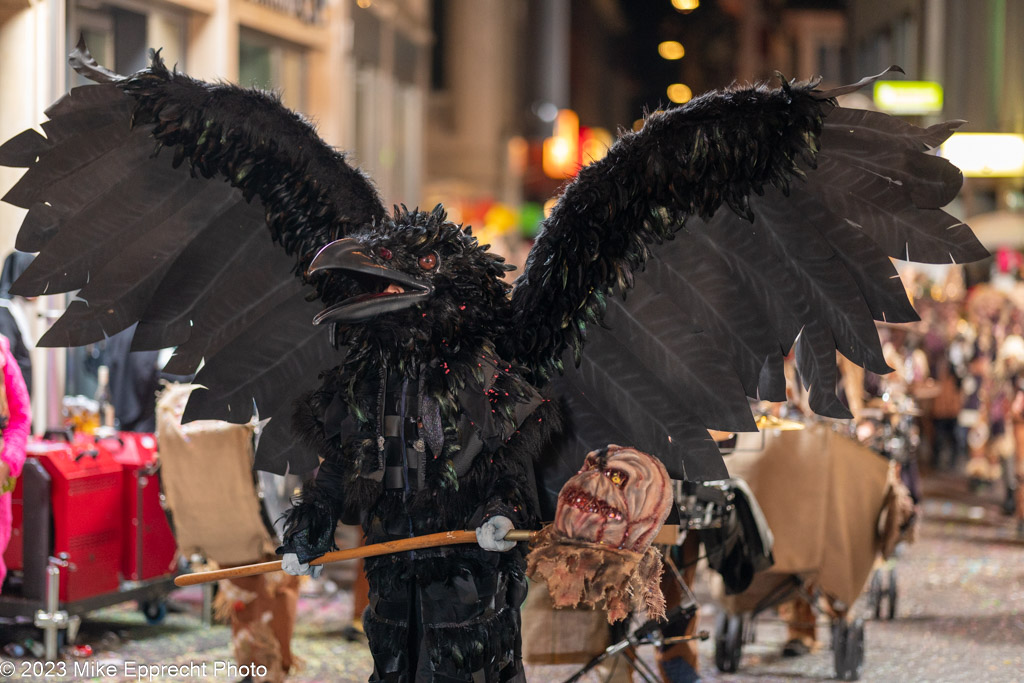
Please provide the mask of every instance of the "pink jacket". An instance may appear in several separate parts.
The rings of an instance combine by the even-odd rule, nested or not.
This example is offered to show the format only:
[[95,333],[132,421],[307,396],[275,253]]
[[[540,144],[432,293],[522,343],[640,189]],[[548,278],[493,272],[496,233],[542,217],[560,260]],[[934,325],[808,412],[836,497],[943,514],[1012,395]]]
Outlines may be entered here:
[[25,450],[31,426],[30,400],[24,380],[18,365],[10,350],[10,344],[6,337],[0,336],[0,353],[4,358],[3,377],[6,389],[9,413],[8,427],[3,431],[3,449],[0,453],[0,459],[9,466],[11,473],[15,476],[20,476],[26,455]]

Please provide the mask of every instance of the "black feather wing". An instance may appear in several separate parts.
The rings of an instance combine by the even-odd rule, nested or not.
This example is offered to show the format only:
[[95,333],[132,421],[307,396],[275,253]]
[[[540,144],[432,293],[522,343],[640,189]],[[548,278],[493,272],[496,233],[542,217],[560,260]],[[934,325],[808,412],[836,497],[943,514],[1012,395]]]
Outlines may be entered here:
[[967,262],[987,255],[968,227],[940,209],[958,193],[962,174],[947,161],[927,154],[960,124],[954,121],[923,129],[885,115],[837,107],[833,98],[856,87],[820,92],[811,85],[783,84],[781,88],[753,87],[705,95],[683,107],[649,117],[641,131],[624,135],[601,161],[584,168],[564,192],[547,220],[513,293],[513,324],[503,352],[532,369],[540,383],[577,364],[556,386],[580,407],[575,446],[600,447],[607,433],[660,456],[674,476],[713,478],[723,471],[705,430],[754,430],[748,399],[785,400],[783,358],[794,348],[801,380],[809,387],[811,408],[826,416],[849,416],[835,393],[837,351],[873,372],[887,372],[873,321],[903,322],[917,320],[889,257],[931,262]]
[[223,84],[210,85],[167,70],[157,55],[151,67],[126,79],[100,68],[81,47],[70,61],[101,84],[77,87],[48,109],[42,133],[27,131],[0,146],[0,164],[28,169],[3,199],[29,210],[17,238],[18,249],[40,253],[11,291],[26,295],[78,291],[63,317],[43,336],[42,345],[71,346],[99,341],[137,322],[133,349],[177,348],[166,371],[187,376],[203,365],[196,380],[209,390],[193,394],[186,416],[247,421],[255,399],[262,417],[274,416],[261,440],[258,464],[272,471],[309,469],[317,458],[298,451],[287,434],[292,399],[316,383],[319,372],[342,361],[326,331],[310,324],[320,306],[310,301],[318,293],[303,285],[302,274],[318,247],[356,227],[371,223],[383,215],[383,207],[369,180],[317,137],[312,127],[270,95]]

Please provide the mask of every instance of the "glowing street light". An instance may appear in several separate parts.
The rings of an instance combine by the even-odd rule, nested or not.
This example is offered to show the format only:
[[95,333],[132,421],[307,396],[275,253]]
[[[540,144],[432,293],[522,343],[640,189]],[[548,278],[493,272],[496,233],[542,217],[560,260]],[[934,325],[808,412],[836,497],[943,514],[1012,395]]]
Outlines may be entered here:
[[580,131],[580,164],[583,166],[599,161],[607,155],[609,149],[613,142],[613,138],[611,132],[603,128],[597,127],[593,127]]
[[658,52],[661,57],[667,60],[677,60],[682,58],[685,54],[684,46],[679,41],[664,41],[658,44]]
[[545,139],[542,146],[542,167],[545,174],[551,178],[564,179],[574,177],[582,167],[600,160],[604,158],[613,142],[613,136],[608,130],[598,127],[580,127],[578,115],[572,110],[564,109],[559,111],[555,121],[553,135]]
[[684,12],[691,12],[699,7],[699,0],[671,0],[671,4],[677,11]]
[[692,97],[692,91],[690,87],[681,83],[675,83],[667,87],[667,95],[672,103],[681,104],[688,102]]
[[550,137],[543,140],[542,155],[542,166],[546,175],[553,178],[564,178],[571,177],[575,168],[575,156],[570,142],[567,138],[555,137]]
[[553,178],[572,178],[579,169],[579,119],[577,114],[568,108],[558,111],[554,125],[554,136],[544,139],[542,149],[542,168],[546,175]]

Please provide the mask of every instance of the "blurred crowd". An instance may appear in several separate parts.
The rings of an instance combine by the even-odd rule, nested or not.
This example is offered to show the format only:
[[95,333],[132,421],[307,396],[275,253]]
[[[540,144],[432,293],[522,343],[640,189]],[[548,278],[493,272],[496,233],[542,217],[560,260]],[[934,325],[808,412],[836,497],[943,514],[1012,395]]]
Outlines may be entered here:
[[960,473],[966,477],[972,491],[1001,497],[1005,514],[1016,517],[1017,533],[1024,537],[1024,335],[1024,283],[1017,279],[1013,264],[1004,265],[998,255],[991,280],[964,289],[959,269],[952,269],[946,281],[937,284],[920,275],[911,275],[908,289],[916,295],[914,303],[922,318],[918,324],[879,327],[887,362],[895,371],[887,376],[865,376],[865,406],[885,406],[888,412],[912,419],[920,430],[920,442],[915,465],[932,470]]

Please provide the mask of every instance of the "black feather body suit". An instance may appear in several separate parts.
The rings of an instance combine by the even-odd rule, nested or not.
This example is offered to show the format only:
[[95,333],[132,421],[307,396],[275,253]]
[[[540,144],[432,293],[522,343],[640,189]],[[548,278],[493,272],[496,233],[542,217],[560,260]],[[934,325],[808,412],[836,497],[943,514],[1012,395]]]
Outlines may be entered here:
[[[330,551],[336,522],[362,525],[368,544],[455,529],[473,529],[496,514],[510,518],[518,529],[535,527],[539,520],[532,464],[560,422],[555,404],[542,399],[518,369],[500,359],[482,332],[507,303],[500,261],[476,247],[476,241],[437,212],[400,212],[378,229],[356,238],[364,252],[389,255],[389,267],[402,268],[397,254],[434,254],[437,262],[431,306],[406,309],[338,330],[339,340],[351,350],[344,364],[325,374],[322,386],[307,398],[294,426],[324,460],[290,514],[283,552],[296,552],[303,562]],[[519,606],[525,597],[524,549],[495,554],[471,545],[436,548],[367,559],[365,566],[372,597],[363,620],[375,662],[374,680],[516,680],[522,677],[519,641]],[[475,289],[462,287],[466,280],[487,280]],[[448,276],[457,276],[461,287],[447,288]],[[379,288],[365,281],[358,286]]]

